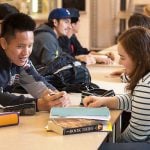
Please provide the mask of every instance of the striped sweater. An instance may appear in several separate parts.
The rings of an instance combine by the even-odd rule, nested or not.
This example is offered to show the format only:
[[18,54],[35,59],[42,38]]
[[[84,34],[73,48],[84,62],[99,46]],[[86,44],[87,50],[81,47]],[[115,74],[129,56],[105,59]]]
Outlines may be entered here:
[[117,96],[119,103],[119,109],[121,109],[131,111],[131,117],[130,122],[128,126],[122,135],[122,136],[125,141],[134,142],[138,141],[139,142],[150,140],[150,72],[146,75],[139,81],[134,90],[133,95],[125,94],[127,95],[119,95]]

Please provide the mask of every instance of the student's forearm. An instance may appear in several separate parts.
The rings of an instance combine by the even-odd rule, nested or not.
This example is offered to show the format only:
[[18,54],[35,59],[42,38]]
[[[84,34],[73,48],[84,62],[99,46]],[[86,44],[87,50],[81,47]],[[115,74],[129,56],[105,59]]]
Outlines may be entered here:
[[117,97],[113,96],[115,97],[107,97],[106,100],[104,100],[103,104],[109,108],[114,109],[118,109],[118,102]]

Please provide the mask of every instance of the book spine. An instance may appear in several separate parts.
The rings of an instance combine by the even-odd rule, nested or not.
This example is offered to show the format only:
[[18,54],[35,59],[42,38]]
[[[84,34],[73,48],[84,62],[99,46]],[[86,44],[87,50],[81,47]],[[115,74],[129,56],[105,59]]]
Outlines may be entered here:
[[92,132],[101,131],[102,129],[102,125],[92,125],[90,126],[81,127],[73,128],[65,128],[63,131],[63,135],[67,135],[74,134],[83,133]]
[[10,112],[6,113],[8,112],[4,113],[6,112],[2,113],[0,113],[0,127],[8,126],[12,125],[16,125],[19,124],[19,114],[16,112],[17,113],[13,112],[8,113]]

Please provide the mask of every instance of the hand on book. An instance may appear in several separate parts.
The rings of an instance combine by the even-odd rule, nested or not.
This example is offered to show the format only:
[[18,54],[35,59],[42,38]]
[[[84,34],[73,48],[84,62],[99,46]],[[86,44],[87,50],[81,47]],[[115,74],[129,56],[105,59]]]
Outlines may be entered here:
[[83,101],[83,105],[86,107],[100,107],[105,106],[112,109],[117,109],[118,107],[118,101],[117,97],[114,96],[110,97],[106,97],[92,96],[88,96],[84,98]]
[[[94,96],[88,96],[83,99],[83,103],[85,107],[100,107],[104,105],[103,102],[103,100],[101,100],[100,101],[100,97]],[[103,99],[103,97],[101,98],[102,99]]]
[[47,91],[40,97],[42,98],[38,99],[37,106],[38,106],[38,110],[49,111],[51,107],[65,107],[71,104],[70,103],[69,97],[67,93],[63,91],[61,92],[57,92]]

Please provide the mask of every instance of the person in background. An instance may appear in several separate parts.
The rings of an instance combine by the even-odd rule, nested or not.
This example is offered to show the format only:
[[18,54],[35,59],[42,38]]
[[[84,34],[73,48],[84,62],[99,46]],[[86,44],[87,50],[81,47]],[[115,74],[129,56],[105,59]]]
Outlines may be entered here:
[[10,14],[19,13],[19,10],[14,6],[7,3],[1,3],[0,6],[0,20],[3,20],[6,16]]
[[16,13],[19,13],[19,11],[16,7],[11,5],[7,3],[1,3],[0,6],[0,34],[1,32],[1,24],[4,18],[8,15]]
[[86,48],[82,47],[82,46],[77,38],[76,34],[78,33],[80,26],[80,16],[79,11],[75,8],[68,8],[71,14],[71,26],[69,30],[68,31],[67,36],[63,36],[59,37],[59,43],[63,50],[64,51],[68,53],[72,56],[76,58],[78,60],[86,63],[87,64],[93,64],[98,63],[111,64],[114,59],[114,57],[112,53],[106,53],[106,55],[101,56],[101,55],[94,52],[94,54]]
[[56,8],[51,11],[48,18],[48,22],[43,24],[36,29],[35,32],[35,41],[33,47],[33,51],[31,55],[31,59],[34,65],[37,66],[41,66],[45,65],[50,64],[62,53],[62,50],[60,46],[59,47],[58,39],[60,36],[65,35],[67,34],[69,26],[70,26],[70,13],[67,9],[61,8]]
[[130,77],[130,81],[127,85],[126,89],[128,90],[128,94],[121,95],[117,95],[113,97],[101,97],[91,96],[84,98],[83,103],[85,107],[97,107],[106,106],[110,108],[111,109],[119,109],[131,111],[131,117],[130,122],[128,126],[122,134],[118,140],[118,142],[150,142],[150,86],[150,34],[150,30],[146,28],[140,27],[132,27],[121,35],[118,40],[118,53],[120,56],[120,61],[119,59],[120,64],[124,66],[126,74]]
[[[139,26],[144,27],[150,29],[150,17],[147,16],[143,14],[137,13],[133,13],[135,14],[131,15],[128,21],[128,27],[130,28],[135,26]],[[122,82],[126,82],[125,83],[129,81],[131,79],[127,78],[129,77],[124,75],[124,70],[117,70],[119,71],[112,72],[111,75],[116,75],[120,76],[121,74],[121,78]]]
[[150,29],[150,17],[147,16],[143,14],[137,13],[133,13],[135,14],[131,15],[128,21],[128,27],[130,28],[134,26],[140,26]]
[[[4,19],[2,23],[2,27],[0,39],[0,95],[0,105],[5,106],[9,106],[23,104],[33,102],[35,103],[37,111],[49,111],[51,107],[62,106],[67,106],[69,103],[68,95],[64,92],[59,92],[51,85],[45,81],[43,77],[38,74],[34,67],[29,59],[31,53],[34,40],[34,36],[33,32],[35,28],[35,23],[33,19],[27,15],[22,13],[15,13],[10,15],[9,15]],[[26,89],[27,92],[33,96],[33,98],[28,98],[23,95],[17,96],[11,92],[14,82],[18,82],[22,87]]]
[[147,4],[149,5],[144,6],[144,14],[150,17],[150,4]]

